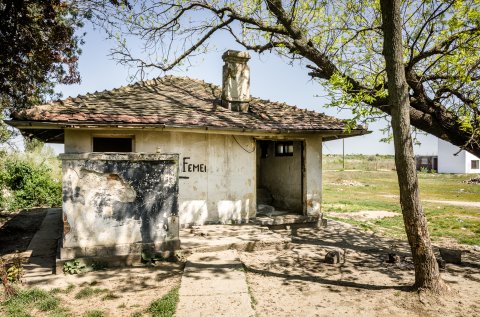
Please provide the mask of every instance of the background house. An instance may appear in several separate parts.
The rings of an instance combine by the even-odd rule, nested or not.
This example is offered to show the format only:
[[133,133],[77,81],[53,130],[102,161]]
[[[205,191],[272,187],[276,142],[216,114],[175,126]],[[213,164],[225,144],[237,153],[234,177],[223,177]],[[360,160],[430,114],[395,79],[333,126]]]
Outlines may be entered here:
[[457,147],[443,140],[439,139],[438,142],[438,173],[457,173],[461,174],[472,173],[480,173],[480,159],[472,154]]

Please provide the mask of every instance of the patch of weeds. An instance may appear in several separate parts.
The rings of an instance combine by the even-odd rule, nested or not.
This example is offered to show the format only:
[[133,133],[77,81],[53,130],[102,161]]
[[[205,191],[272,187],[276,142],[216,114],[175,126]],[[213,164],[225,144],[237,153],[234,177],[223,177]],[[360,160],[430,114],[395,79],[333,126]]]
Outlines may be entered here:
[[52,296],[39,301],[37,306],[39,310],[44,311],[51,311],[59,307],[59,300],[56,298]]
[[8,261],[0,257],[0,279],[2,284],[4,288],[4,293],[7,299],[17,294],[16,288],[12,285],[20,280],[23,273],[22,262],[22,258],[17,251],[12,259]]
[[73,284],[69,284],[65,290],[64,291],[65,294],[68,294],[72,292],[75,287],[75,285]]
[[111,300],[117,299],[121,297],[120,296],[113,294],[115,293],[110,292],[108,293],[104,296],[102,297],[102,301]]
[[95,288],[90,287],[86,287],[82,289],[75,295],[75,299],[80,299],[87,298],[100,293],[108,292],[108,290],[107,289]]
[[[254,296],[248,279],[248,275],[246,273],[247,289],[248,293],[251,300],[251,306],[254,311],[255,311],[255,306],[256,306],[258,302],[256,300]],[[245,272],[247,273],[249,270],[249,269],[242,261],[242,266]]]
[[50,293],[36,288],[20,290],[19,289],[18,293],[2,303],[1,305],[5,307],[7,313],[6,317],[30,316],[29,311],[35,309],[45,312],[49,312],[56,313],[62,312],[65,317],[67,312],[60,308],[60,301]]
[[126,304],[124,303],[123,303],[116,308],[118,308],[122,309],[126,308]]
[[49,292],[50,294],[54,295],[60,293],[62,293],[63,292],[61,288],[56,287],[56,288],[51,289]]
[[149,307],[148,311],[152,316],[157,317],[170,317],[175,314],[176,308],[179,298],[179,286],[172,289],[165,295],[162,298],[152,302]]
[[84,264],[82,264],[78,259],[74,259],[72,260],[64,262],[63,271],[66,274],[78,274],[84,272],[85,268],[86,268]]
[[247,290],[251,300],[251,305],[253,310],[254,309],[255,311],[255,306],[256,306],[258,302],[256,300],[251,289],[251,288],[249,284],[247,284]]
[[131,316],[132,317],[140,317],[144,314],[140,311],[136,311],[132,313]]
[[105,315],[103,311],[99,310],[93,310],[85,312],[84,317],[104,317]]

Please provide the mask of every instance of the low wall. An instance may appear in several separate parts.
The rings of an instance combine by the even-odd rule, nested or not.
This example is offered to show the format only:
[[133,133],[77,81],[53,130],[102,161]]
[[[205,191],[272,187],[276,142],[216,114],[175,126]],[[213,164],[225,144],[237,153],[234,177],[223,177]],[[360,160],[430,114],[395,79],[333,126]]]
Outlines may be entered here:
[[144,252],[172,251],[179,248],[178,189],[178,154],[112,153],[84,153],[80,154],[61,154],[63,173],[63,219],[64,227],[60,259],[68,259],[80,257],[110,257],[137,254]]

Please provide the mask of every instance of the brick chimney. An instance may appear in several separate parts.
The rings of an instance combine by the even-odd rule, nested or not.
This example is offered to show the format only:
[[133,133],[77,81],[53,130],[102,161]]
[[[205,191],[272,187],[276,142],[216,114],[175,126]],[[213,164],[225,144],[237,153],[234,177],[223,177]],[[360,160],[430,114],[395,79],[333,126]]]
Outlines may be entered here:
[[223,67],[222,106],[233,111],[248,112],[250,97],[250,71],[247,62],[250,58],[249,52],[243,52],[232,50],[228,50],[221,56],[225,63]]

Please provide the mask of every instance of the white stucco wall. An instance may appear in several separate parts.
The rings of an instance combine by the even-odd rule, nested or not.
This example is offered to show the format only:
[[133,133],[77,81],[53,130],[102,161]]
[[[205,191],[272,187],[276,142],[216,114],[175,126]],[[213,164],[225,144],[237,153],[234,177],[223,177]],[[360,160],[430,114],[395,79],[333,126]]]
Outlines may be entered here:
[[[210,222],[221,222],[244,221],[256,215],[256,161],[255,138],[250,135],[235,135],[236,141],[231,134],[202,133],[166,131],[124,130],[93,130],[65,129],[65,153],[80,153],[92,151],[92,137],[97,136],[125,135],[134,137],[134,152],[155,153],[158,149],[162,153],[180,153],[179,215],[181,224],[202,224]],[[322,139],[320,135],[305,135],[305,145],[304,205],[308,215],[316,215],[320,214],[321,194]]]
[[472,165],[471,161],[474,160],[479,160],[480,162],[480,158],[479,158],[472,154],[468,152],[465,152],[466,168],[466,173],[475,173],[480,174],[480,169],[472,169]]
[[459,152],[460,148],[440,139],[438,141],[438,173],[456,173],[460,174],[469,173],[480,173],[480,170],[471,169],[471,161],[480,159],[464,150]]

